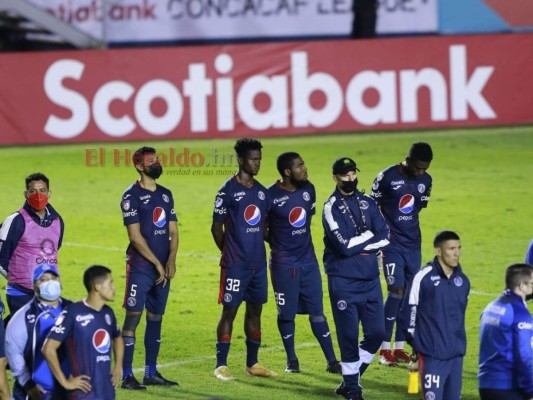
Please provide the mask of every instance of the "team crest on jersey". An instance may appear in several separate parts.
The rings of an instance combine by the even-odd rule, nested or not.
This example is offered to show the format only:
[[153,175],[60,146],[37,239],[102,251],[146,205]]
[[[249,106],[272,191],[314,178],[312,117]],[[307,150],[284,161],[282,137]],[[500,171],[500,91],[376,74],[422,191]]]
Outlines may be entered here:
[[347,302],[344,300],[339,300],[337,303],[337,308],[342,311],[346,309],[347,307]]
[[111,317],[110,315],[106,313],[104,318],[106,323],[108,324],[106,325],[111,325],[112,321],[111,322]]
[[161,228],[165,226],[166,222],[166,214],[165,210],[161,207],[156,207],[153,212],[153,223],[159,228]]
[[258,194],[259,199],[261,200],[265,200],[265,195],[263,191],[259,191]]
[[170,199],[169,199],[168,195],[164,194],[162,196],[163,201],[167,203],[169,203]]
[[122,208],[124,211],[128,211],[130,208],[130,200],[123,200],[122,203]]
[[436,396],[434,392],[432,391],[427,391],[425,395],[425,400],[435,400]]
[[229,293],[225,293],[224,296],[224,302],[229,303],[232,301],[232,295]]
[[215,201],[215,206],[216,208],[220,207],[223,203],[223,199],[221,197],[217,197]]
[[247,224],[253,226],[257,225],[261,219],[261,212],[259,208],[255,205],[251,204],[246,207],[246,208],[244,212],[244,218]]
[[127,300],[127,305],[130,307],[134,307],[136,304],[136,299],[133,297],[129,297]]
[[410,194],[405,194],[407,195],[402,196],[399,202],[399,211],[404,214],[408,214],[412,212],[414,209],[415,200],[414,196]]
[[306,212],[304,208],[300,207],[295,207],[290,211],[289,216],[289,222],[292,226],[296,228],[300,228],[304,226],[306,222]]
[[310,201],[311,199],[310,194],[308,192],[304,192],[303,195],[302,194],[304,200],[306,201]]
[[100,353],[108,353],[110,349],[111,345],[111,339],[109,334],[106,330],[102,329],[97,329],[94,333],[92,339],[92,343],[94,348]]
[[390,275],[386,277],[386,281],[388,285],[393,285],[395,282],[395,277],[391,275]]
[[369,203],[365,200],[360,200],[359,203],[361,209],[364,210],[368,209],[369,207]]
[[57,326],[61,325],[64,319],[64,315],[62,312],[56,320],[55,325]]
[[461,287],[463,284],[463,279],[460,277],[455,277],[454,279],[454,283],[457,287]]
[[424,193],[425,189],[426,189],[424,184],[420,183],[417,188],[419,193]]
[[377,179],[376,179],[373,184],[372,186],[372,190],[376,191],[379,187],[379,183]]

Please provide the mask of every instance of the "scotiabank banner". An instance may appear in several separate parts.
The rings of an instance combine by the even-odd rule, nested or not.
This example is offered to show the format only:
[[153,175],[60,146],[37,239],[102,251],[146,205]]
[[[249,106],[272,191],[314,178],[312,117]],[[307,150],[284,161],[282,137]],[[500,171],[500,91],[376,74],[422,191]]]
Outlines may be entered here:
[[358,131],[525,124],[533,123],[533,77],[531,73],[533,34],[475,36],[277,43],[240,45],[6,54],[0,55],[0,145],[193,138],[216,138]]

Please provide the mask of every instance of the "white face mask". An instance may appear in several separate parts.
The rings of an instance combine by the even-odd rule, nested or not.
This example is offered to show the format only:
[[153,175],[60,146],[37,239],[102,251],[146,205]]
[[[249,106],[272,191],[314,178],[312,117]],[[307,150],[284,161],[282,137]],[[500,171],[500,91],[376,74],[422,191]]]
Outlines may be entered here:
[[56,280],[51,279],[44,282],[39,285],[40,295],[41,298],[47,301],[55,301],[60,297],[61,293],[61,286],[60,282]]

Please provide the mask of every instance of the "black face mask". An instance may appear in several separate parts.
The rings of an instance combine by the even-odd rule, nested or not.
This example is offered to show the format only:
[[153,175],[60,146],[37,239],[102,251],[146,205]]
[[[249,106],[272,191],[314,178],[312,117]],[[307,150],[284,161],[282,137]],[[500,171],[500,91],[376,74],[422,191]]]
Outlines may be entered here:
[[357,178],[353,181],[341,181],[341,190],[345,193],[352,193],[356,191],[358,183],[358,179]]
[[163,169],[161,165],[159,164],[152,164],[148,169],[148,171],[145,171],[145,174],[151,178],[155,180],[159,178],[161,175],[163,171]]

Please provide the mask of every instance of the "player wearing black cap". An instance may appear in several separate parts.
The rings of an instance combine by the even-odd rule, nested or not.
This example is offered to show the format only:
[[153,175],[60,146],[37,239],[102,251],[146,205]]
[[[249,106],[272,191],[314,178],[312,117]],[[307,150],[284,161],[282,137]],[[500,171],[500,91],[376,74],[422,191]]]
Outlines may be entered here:
[[[336,188],[325,204],[323,211],[324,241],[325,247],[323,259],[326,273],[328,277],[328,290],[341,354],[343,381],[334,392],[347,399],[362,400],[362,390],[359,384],[360,377],[371,362],[385,335],[383,304],[378,264],[377,253],[389,243],[389,229],[374,200],[357,190],[357,167],[355,161],[346,157],[340,157],[333,164],[333,179],[336,184]],[[360,345],[358,340],[359,322],[363,325],[364,337]]]

